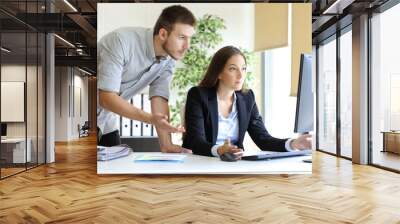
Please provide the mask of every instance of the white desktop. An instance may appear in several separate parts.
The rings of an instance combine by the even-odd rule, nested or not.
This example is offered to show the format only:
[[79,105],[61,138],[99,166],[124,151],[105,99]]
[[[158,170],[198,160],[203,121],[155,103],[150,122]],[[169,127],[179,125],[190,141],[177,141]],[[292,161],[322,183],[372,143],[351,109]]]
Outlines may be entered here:
[[[30,138],[24,139],[26,138],[14,138],[2,136],[1,142],[2,146],[3,147],[10,147],[12,148],[2,148],[3,152],[11,150],[12,152],[12,163],[20,163],[31,162],[31,148],[32,142]],[[24,146],[27,145],[27,147]]]
[[159,155],[174,154],[172,153],[150,152],[134,152],[128,156],[108,161],[97,161],[97,173],[100,174],[181,174],[312,174],[312,164],[303,162],[304,159],[310,159],[312,155],[304,156],[300,156],[268,160],[252,161],[247,161],[241,160],[234,162],[225,162],[215,157],[211,157],[189,154],[182,154],[187,156],[182,162],[156,161],[140,162],[135,161],[136,157],[144,155]]

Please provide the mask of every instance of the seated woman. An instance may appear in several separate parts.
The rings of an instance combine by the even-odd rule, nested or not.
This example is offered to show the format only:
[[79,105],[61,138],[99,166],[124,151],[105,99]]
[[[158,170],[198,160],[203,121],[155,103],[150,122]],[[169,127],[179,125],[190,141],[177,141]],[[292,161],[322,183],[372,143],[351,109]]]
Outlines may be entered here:
[[218,157],[226,152],[232,153],[239,159],[243,154],[243,139],[247,130],[252,139],[261,150],[276,151],[289,151],[293,149],[307,149],[311,148],[311,135],[303,135],[296,139],[280,139],[272,137],[266,129],[263,121],[258,111],[254,94],[251,90],[242,89],[246,75],[246,60],[244,55],[238,48],[231,46],[226,46],[217,51],[213,57],[205,75],[199,86],[191,88],[188,93],[185,112],[185,124],[186,132],[183,139],[183,147],[192,150],[194,154]]

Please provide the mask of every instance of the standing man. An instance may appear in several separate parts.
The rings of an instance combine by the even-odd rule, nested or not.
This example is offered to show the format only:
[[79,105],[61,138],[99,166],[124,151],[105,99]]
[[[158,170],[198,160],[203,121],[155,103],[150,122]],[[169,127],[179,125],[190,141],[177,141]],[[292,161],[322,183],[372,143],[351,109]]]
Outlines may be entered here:
[[[184,127],[174,127],[169,122],[169,109],[168,104],[169,88],[176,60],[181,60],[190,46],[190,41],[195,32],[196,19],[190,11],[184,7],[177,5],[164,8],[153,29],[142,28],[138,27],[120,28],[102,37],[98,44],[98,99],[97,118],[99,135],[98,145],[111,146],[120,144],[119,128],[117,124],[117,114],[127,118],[153,124],[156,128],[158,134],[161,151],[166,152],[180,152],[185,149],[171,142],[171,133],[184,131]],[[131,98],[149,85],[149,99],[151,99],[151,113],[146,112],[127,102]]]

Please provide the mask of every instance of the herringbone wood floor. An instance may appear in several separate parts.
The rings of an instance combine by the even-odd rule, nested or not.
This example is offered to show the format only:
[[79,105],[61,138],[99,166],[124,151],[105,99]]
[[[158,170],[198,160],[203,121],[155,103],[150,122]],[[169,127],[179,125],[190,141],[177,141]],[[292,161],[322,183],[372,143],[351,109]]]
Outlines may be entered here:
[[95,138],[92,137],[66,144],[57,144],[56,153],[56,163],[40,167],[4,180],[0,182],[0,223],[173,223],[374,223],[400,223],[400,175],[368,166],[351,165],[351,162],[318,152],[314,154],[313,175],[303,175],[277,176],[271,175],[249,176],[245,175],[227,176],[100,176],[96,175],[96,159]]

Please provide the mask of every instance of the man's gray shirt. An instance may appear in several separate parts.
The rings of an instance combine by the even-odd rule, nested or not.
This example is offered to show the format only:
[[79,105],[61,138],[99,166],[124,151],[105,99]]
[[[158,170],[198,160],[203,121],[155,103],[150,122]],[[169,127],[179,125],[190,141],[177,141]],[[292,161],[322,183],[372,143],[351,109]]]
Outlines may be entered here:
[[[149,85],[149,97],[158,96],[168,99],[169,95],[169,86],[172,76],[175,64],[175,60],[168,56],[165,58],[157,59],[155,55],[153,41],[153,30],[151,29],[135,27],[120,28],[107,34],[101,38],[97,45],[98,73],[97,88],[100,90],[115,92],[125,100],[129,100],[136,94]],[[103,135],[119,129],[117,122],[117,115],[101,107],[98,102],[97,107],[97,125],[100,129]],[[140,107],[138,104],[134,106]]]

